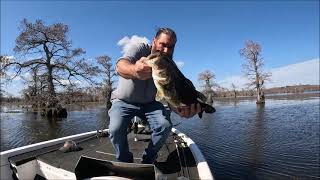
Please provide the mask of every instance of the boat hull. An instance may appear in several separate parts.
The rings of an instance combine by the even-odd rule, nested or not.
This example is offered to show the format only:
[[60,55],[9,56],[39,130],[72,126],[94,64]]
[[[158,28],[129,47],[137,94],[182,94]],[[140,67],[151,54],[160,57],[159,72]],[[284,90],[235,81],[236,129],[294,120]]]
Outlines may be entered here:
[[[55,148],[62,144],[67,140],[71,140],[75,141],[92,137],[96,135],[98,131],[90,131],[92,132],[83,133],[79,134],[56,139],[34,144],[21,147],[6,151],[0,152],[1,160],[1,179],[13,179],[12,176],[13,172],[16,171],[16,176],[20,179],[34,179],[36,174],[46,178],[47,179],[76,179],[75,173],[72,172],[72,168],[60,168],[45,161],[41,161],[37,158],[24,160],[28,162],[22,161],[20,156],[37,151],[41,151],[43,149],[47,148],[46,151],[50,152],[53,150],[48,149],[50,146]],[[194,142],[188,137],[175,128],[172,128],[172,133],[182,139],[183,143],[189,148],[192,154],[192,163],[194,164],[192,168],[196,170],[198,175],[196,176],[200,179],[214,179],[211,172],[209,167],[205,159],[200,150]],[[181,155],[181,146],[178,150],[174,151],[178,156]],[[182,165],[181,168],[183,172],[186,165]],[[111,154],[106,153],[105,156],[109,156]],[[20,157],[19,161],[14,159],[18,159],[16,157]],[[103,153],[103,152],[97,150],[96,152]],[[180,173],[178,174],[181,176],[185,176]],[[19,175],[23,174],[23,177],[19,176]],[[104,130],[105,133],[109,130]],[[12,163],[13,160],[16,163]],[[169,154],[172,155],[173,153]]]

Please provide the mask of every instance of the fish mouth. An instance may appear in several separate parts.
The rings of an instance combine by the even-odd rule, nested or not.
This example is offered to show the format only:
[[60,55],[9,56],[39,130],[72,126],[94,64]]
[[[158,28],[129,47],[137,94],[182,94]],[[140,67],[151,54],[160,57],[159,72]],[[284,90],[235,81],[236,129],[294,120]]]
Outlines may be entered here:
[[161,59],[161,54],[159,53],[154,53],[150,54],[147,58],[148,60],[146,62],[148,65],[153,67],[156,63],[157,62]]
[[161,56],[161,53],[159,52],[154,52],[156,53],[151,53],[148,57],[148,59],[153,59]]

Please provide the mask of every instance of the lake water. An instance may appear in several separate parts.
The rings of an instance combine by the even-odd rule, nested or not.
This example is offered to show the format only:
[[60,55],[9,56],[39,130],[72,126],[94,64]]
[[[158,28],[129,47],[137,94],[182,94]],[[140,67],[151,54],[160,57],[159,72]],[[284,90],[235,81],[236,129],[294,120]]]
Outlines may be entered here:
[[[266,105],[262,107],[256,105],[254,101],[246,100],[241,101],[215,102],[217,112],[211,115],[205,115],[201,120],[197,117],[190,119],[183,119],[172,113],[172,121],[176,128],[182,131],[194,140],[198,145],[205,157],[216,179],[320,179],[320,105],[320,101],[319,97],[310,98],[284,99],[279,100],[273,99],[267,99]],[[106,128],[109,121],[108,117],[103,105],[92,105],[88,106],[74,106],[70,108],[68,118],[58,121],[45,119],[38,115],[28,112],[19,112],[19,108],[12,106],[2,106],[1,121],[1,151],[51,139],[99,129]]]

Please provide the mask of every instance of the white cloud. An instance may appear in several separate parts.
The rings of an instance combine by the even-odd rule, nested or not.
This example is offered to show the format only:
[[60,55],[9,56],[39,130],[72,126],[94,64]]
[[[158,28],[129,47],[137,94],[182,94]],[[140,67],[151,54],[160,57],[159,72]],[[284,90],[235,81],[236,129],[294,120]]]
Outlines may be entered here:
[[175,62],[179,69],[181,69],[184,65],[185,63],[182,61],[175,61]]
[[10,61],[14,60],[16,58],[12,55],[10,56],[6,56],[9,60]]
[[245,88],[247,83],[248,83],[248,81],[245,77],[240,75],[241,76],[232,76],[227,78],[223,80],[218,82],[219,85],[223,87],[230,88],[231,88],[231,84],[233,83],[236,87],[236,89],[241,90],[241,88]]
[[145,37],[141,37],[137,35],[133,35],[133,37],[132,35],[130,39],[128,36],[123,37],[122,39],[118,41],[117,45],[118,45],[122,47],[122,51],[120,52],[125,53],[130,53],[134,47],[136,45],[140,43],[144,43],[148,44],[150,41]]
[[[33,77],[29,72],[24,73],[26,74],[21,75],[25,80],[30,81],[34,78]],[[18,77],[16,77],[20,79],[19,80],[22,78]]]
[[[74,84],[80,85],[83,84],[81,81],[77,80],[71,80],[71,83]],[[70,85],[70,84],[69,80],[60,80],[60,82],[64,85]]]
[[[13,67],[12,65],[10,68],[9,67],[6,73],[8,77],[9,78],[13,80],[11,81],[21,81],[23,78],[27,80],[31,80],[32,78],[31,74],[28,72],[26,72],[25,71],[27,70],[22,68],[21,75],[20,73],[17,77],[16,74],[16,72]],[[12,56],[6,56],[9,60],[9,62],[11,62],[17,59],[15,56],[11,55]],[[35,59],[40,59],[41,57],[39,56],[37,57],[29,57],[25,60],[27,61]],[[15,77],[14,78],[14,79],[11,78]],[[26,73],[22,73],[24,72],[25,72]]]
[[319,77],[319,73],[320,63],[319,59],[315,59],[311,60],[295,64],[292,64],[284,67],[276,68],[272,69],[271,72],[272,74],[271,81],[266,83],[266,87],[276,87],[288,85],[310,84],[320,84]]
[[[269,82],[266,82],[265,85],[266,88],[279,87],[293,85],[305,84],[318,85],[320,84],[319,74],[320,62],[319,58],[297,63],[288,65],[283,67],[275,68],[268,70],[272,75]],[[221,86],[225,87],[230,88],[232,83],[233,83],[239,88],[237,89],[245,88],[245,84],[249,81],[243,76],[240,75],[236,76],[232,76],[218,82]]]
[[15,81],[11,83],[6,84],[5,83],[2,87],[5,92],[5,95],[8,96],[14,96],[16,97],[21,95],[21,92],[25,85],[21,80],[19,81]]
[[7,78],[12,79],[12,81],[20,81],[21,79],[21,77],[20,76],[16,76],[16,73],[13,71],[8,71],[7,73],[6,71]]

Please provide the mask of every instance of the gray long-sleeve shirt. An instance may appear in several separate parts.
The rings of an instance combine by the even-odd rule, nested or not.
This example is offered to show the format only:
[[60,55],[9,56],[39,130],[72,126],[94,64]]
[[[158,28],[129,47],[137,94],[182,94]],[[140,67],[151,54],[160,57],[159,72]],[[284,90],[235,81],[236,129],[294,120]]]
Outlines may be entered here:
[[[120,76],[119,75],[119,79],[117,87],[112,93],[111,99],[120,99],[130,103],[143,103],[143,104],[151,102],[155,100],[156,93],[157,91],[152,78],[150,79],[145,80],[131,79],[126,79]],[[122,57],[117,60],[124,59],[122,58],[128,59],[131,63],[135,64],[137,60],[138,60],[142,57],[147,57],[151,52],[151,48],[149,45],[141,43],[134,46],[127,50]]]

